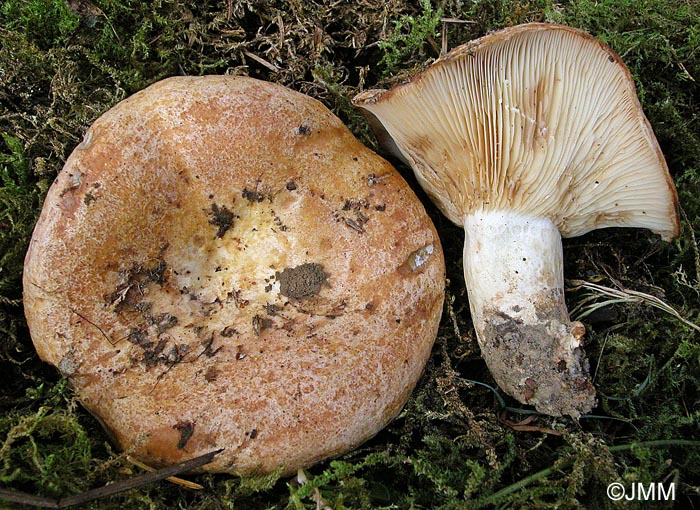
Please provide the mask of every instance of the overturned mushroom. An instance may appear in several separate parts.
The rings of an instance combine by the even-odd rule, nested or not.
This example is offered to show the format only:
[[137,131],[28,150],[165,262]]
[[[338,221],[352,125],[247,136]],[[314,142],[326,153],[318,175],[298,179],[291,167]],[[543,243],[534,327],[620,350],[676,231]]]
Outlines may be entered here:
[[280,86],[242,77],[178,77],[159,82],[120,103],[94,122],[49,191],[27,255],[24,275],[25,309],[33,341],[42,359],[57,366],[72,383],[81,402],[100,419],[117,444],[133,456],[152,465],[172,464],[219,448],[226,448],[205,470],[247,473],[295,470],[352,448],[375,434],[397,414],[420,376],[435,337],[443,299],[444,265],[438,236],[418,199],[390,165],[360,144],[334,115],[315,100]]
[[587,34],[561,25],[529,24],[502,30],[453,50],[409,82],[387,90],[368,90],[353,100],[363,110],[381,142],[412,167],[418,179],[445,216],[465,229],[464,271],[472,315],[482,353],[498,385],[515,398],[547,414],[579,416],[592,408],[596,400],[581,342],[586,328],[579,322],[570,322],[564,299],[561,236],[574,237],[600,227],[646,227],[668,240],[678,235],[677,196],[657,141],[640,107],[631,75],[612,49]]

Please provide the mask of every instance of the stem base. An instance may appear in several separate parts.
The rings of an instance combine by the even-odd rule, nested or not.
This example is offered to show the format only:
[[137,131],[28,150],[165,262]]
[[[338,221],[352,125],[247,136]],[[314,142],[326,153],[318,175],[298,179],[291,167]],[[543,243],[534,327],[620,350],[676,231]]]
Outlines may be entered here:
[[498,385],[507,393],[523,403],[534,405],[539,412],[555,416],[566,415],[577,417],[590,411],[595,404],[595,390],[588,375],[589,365],[581,344],[585,328],[579,321],[570,322],[564,299],[563,258],[560,235],[555,225],[548,220],[501,212],[482,212],[465,218],[464,268],[472,315],[482,355]]

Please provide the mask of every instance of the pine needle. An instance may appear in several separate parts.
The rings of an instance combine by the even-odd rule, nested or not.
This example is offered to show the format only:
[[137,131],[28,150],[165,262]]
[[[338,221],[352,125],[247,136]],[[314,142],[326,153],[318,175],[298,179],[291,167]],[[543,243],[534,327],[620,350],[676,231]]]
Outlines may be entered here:
[[[195,490],[202,490],[203,486],[194,482],[189,481],[175,476],[172,476],[165,479],[168,481],[187,488]],[[149,466],[128,455],[127,455],[126,459],[132,464],[146,471],[151,472],[157,471],[156,469]]]

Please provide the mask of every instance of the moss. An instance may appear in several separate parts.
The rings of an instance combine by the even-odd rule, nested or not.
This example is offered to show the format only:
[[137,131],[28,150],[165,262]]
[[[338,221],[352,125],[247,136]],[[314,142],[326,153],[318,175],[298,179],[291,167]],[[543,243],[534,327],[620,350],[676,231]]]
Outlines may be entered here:
[[29,0],[21,2],[4,2],[0,10],[0,14],[5,22],[8,29],[24,33],[29,38],[42,44],[44,50],[66,43],[79,24],[79,17],[70,10],[67,3],[62,0]]
[[[608,42],[631,68],[644,107],[661,144],[677,186],[683,215],[681,238],[664,244],[646,232],[616,229],[565,241],[566,275],[649,293],[663,299],[690,321],[700,321],[700,106],[695,98],[700,96],[700,12],[692,2],[585,0],[403,1],[349,3],[326,0],[251,2],[247,1],[5,0],[0,5],[0,347],[0,482],[5,487],[51,496],[65,496],[139,473],[120,453],[112,451],[98,423],[74,401],[69,387],[35,355],[21,310],[21,270],[24,253],[48,185],[94,119],[124,97],[167,75],[216,73],[244,74],[281,83],[325,102],[366,144],[374,143],[365,124],[348,100],[362,88],[387,87],[416,71],[440,52],[501,27],[528,21],[550,21],[575,25]],[[588,350],[600,395],[600,407],[578,423],[538,415],[500,394],[478,354],[461,269],[462,231],[447,222],[427,199],[406,167],[398,167],[422,198],[439,231],[447,259],[448,299],[436,346],[423,377],[400,416],[372,440],[345,456],[307,469],[302,484],[295,478],[191,475],[205,490],[193,491],[165,482],[87,504],[82,508],[188,508],[193,510],[235,508],[445,508],[616,508],[604,493],[609,482],[676,482],[679,502],[700,491],[700,448],[693,441],[700,437],[700,345],[697,332],[673,317],[641,303],[618,303],[586,318]],[[585,299],[580,292],[568,295],[570,309]]]
[[0,154],[0,300],[12,305],[19,296],[17,290],[20,285],[19,279],[21,275],[23,260],[28,244],[29,238],[41,197],[48,187],[45,181],[34,182],[29,174],[21,140],[4,132],[2,136],[6,152]]
[[388,75],[396,70],[399,65],[405,65],[409,57],[413,62],[425,60],[426,56],[425,48],[432,46],[434,56],[437,52],[437,44],[435,40],[438,36],[438,32],[442,11],[434,8],[429,0],[421,0],[422,11],[418,16],[406,15],[394,22],[393,30],[387,39],[379,42],[379,47],[383,51],[383,55],[378,65],[384,68],[383,75]]

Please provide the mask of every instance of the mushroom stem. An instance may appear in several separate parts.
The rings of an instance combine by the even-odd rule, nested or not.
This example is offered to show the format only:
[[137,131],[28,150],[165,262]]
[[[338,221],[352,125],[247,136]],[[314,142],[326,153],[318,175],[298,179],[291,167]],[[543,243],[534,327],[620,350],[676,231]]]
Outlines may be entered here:
[[575,418],[591,410],[595,402],[595,391],[588,375],[588,363],[582,348],[582,338],[586,330],[579,321],[570,321],[564,298],[563,257],[561,238],[558,228],[550,220],[508,211],[479,211],[465,217],[464,273],[473,321],[482,355],[498,385],[520,402],[534,405],[538,411],[552,415],[569,415]]

